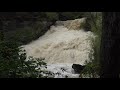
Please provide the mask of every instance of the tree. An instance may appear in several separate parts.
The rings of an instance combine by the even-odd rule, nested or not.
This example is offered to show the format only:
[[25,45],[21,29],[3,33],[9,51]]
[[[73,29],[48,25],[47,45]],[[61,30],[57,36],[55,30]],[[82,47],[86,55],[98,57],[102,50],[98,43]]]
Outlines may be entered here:
[[103,78],[117,78],[119,77],[120,69],[120,12],[103,12],[103,27],[102,31],[101,46],[101,68],[100,77]]

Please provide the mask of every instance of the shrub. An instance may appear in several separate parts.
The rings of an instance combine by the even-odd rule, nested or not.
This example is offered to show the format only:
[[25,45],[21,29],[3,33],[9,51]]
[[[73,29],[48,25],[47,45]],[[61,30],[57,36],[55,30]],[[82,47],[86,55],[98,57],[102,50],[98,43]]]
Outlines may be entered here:
[[18,48],[18,47],[17,43],[13,42],[8,42],[2,41],[4,42],[0,42],[0,78],[38,78],[43,77],[42,74],[42,72],[44,72],[41,68],[41,66],[46,67],[46,63],[43,62],[44,59],[29,57],[30,58],[26,59],[26,54],[24,49],[23,51],[21,47]]
[[4,40],[4,36],[3,31],[0,31],[0,41],[3,41]]

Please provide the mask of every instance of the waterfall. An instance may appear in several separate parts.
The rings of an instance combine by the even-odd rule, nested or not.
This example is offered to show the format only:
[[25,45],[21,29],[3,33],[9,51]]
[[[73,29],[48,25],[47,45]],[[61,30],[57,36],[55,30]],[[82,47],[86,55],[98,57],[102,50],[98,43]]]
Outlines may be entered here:
[[[75,64],[79,64],[84,65],[85,61],[89,61],[89,53],[93,53],[90,51],[92,50],[91,45],[91,43],[90,38],[94,37],[94,34],[90,31],[85,31],[82,27],[81,29],[81,24],[85,22],[86,20],[85,18],[81,18],[81,19],[70,20],[64,21],[56,21],[55,25],[51,26],[51,28],[42,36],[38,39],[28,44],[23,46],[25,48],[27,55],[28,56],[32,56],[38,58],[45,58],[45,61],[48,65],[50,71],[50,65],[54,66],[54,72],[57,67],[63,67],[63,65],[68,65],[65,67],[68,67],[72,65],[73,63]],[[69,71],[71,70],[72,69],[68,70]],[[53,70],[52,68],[51,70]]]

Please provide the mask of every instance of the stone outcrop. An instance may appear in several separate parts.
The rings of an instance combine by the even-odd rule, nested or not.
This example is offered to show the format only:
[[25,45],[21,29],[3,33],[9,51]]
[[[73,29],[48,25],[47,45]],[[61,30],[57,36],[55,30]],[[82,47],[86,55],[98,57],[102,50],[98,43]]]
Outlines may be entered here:
[[75,73],[78,74],[82,73],[80,72],[86,67],[79,64],[73,64],[72,67],[73,68]]

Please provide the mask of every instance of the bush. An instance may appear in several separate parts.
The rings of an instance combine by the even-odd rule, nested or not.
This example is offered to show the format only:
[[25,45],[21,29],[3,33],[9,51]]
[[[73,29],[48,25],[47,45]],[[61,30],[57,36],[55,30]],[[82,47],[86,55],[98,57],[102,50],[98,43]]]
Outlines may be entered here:
[[46,67],[46,63],[43,62],[44,59],[42,59],[30,57],[27,60],[26,58],[26,54],[24,49],[23,51],[21,47],[18,48],[18,47],[17,43],[13,42],[8,42],[2,41],[4,42],[0,42],[0,78],[39,78],[44,76],[42,76],[42,72],[43,72],[45,71],[41,70],[41,66]]

